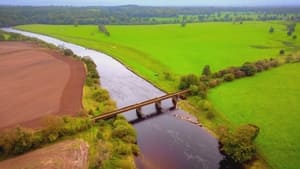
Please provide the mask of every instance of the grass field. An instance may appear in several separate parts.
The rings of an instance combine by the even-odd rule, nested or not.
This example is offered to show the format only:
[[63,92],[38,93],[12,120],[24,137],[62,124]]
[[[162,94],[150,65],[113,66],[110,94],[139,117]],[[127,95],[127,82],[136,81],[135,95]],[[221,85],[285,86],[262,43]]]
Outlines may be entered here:
[[300,63],[295,64],[290,64],[259,74],[254,77],[242,79],[231,83],[227,83],[215,89],[211,90],[209,97],[216,109],[224,115],[226,119],[230,121],[234,125],[251,123],[259,126],[261,130],[257,142],[260,151],[267,159],[270,165],[277,169],[298,169],[300,165],[300,147],[299,143],[300,137],[300,127],[299,123],[300,119],[300,73]]
[[[300,44],[300,38],[294,40],[286,35],[286,27],[283,23],[277,22],[245,22],[242,24],[229,23],[207,23],[189,24],[185,27],[181,27],[179,24],[173,25],[159,25],[119,26],[106,26],[112,36],[108,37],[98,31],[98,27],[95,25],[86,26],[60,25],[30,25],[18,26],[17,28],[29,31],[50,35],[57,38],[84,46],[102,51],[120,60],[139,74],[166,90],[175,90],[174,83],[164,80],[163,72],[170,72],[175,78],[182,74],[191,73],[201,74],[200,73],[204,65],[209,64],[214,71],[230,66],[239,65],[246,61],[252,61],[264,58],[278,56],[280,49],[292,50],[291,46],[295,44]],[[272,25],[276,31],[271,35],[268,30]]]

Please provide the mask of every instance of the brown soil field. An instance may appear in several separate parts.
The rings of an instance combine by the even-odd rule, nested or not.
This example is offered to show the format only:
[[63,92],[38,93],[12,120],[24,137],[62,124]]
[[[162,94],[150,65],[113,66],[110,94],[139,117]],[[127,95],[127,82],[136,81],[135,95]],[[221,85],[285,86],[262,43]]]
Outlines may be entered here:
[[49,49],[41,48],[36,45],[26,42],[0,42],[0,125],[0,129],[15,126],[19,124],[28,127],[39,127],[43,118],[49,115],[69,115],[76,116],[82,107],[82,94],[85,77],[85,70],[84,66],[81,62],[62,55]]
[[88,169],[88,150],[89,148],[87,143],[81,140],[67,140],[37,150],[0,162],[0,168],[3,169]]

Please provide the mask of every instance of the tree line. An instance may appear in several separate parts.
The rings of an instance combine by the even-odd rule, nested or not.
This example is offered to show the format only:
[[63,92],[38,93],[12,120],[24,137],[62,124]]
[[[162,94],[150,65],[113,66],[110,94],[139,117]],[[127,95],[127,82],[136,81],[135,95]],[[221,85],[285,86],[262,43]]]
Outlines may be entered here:
[[83,24],[104,24],[102,25],[111,24],[156,24],[179,23],[183,23],[212,21],[231,21],[235,22],[255,20],[259,20],[263,21],[270,20],[300,20],[300,7],[286,7],[282,8],[272,7],[243,7],[186,7],[147,7],[130,5],[128,6],[102,7],[70,7],[46,6],[42,7],[22,6],[0,6],[0,27],[12,26],[26,24],[72,24],[76,25]]

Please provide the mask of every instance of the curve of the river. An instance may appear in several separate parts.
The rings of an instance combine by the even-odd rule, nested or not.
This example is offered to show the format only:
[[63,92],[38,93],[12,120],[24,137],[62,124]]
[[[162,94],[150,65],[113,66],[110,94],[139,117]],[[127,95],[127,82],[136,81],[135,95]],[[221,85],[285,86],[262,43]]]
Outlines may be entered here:
[[[142,154],[136,158],[136,163],[139,168],[179,169],[216,169],[220,168],[220,162],[224,157],[219,153],[217,140],[210,135],[207,131],[195,124],[176,118],[176,115],[190,116],[188,114],[179,109],[169,111],[167,108],[171,106],[171,101],[167,100],[162,102],[163,107],[165,108],[162,114],[154,116],[144,121],[137,121],[134,125],[138,134],[138,144]],[[126,67],[111,57],[103,53],[43,35],[17,30],[10,28],[3,28],[4,31],[19,33],[29,37],[33,37],[58,46],[63,46],[72,50],[77,56],[90,56],[97,65],[97,69],[101,77],[101,85],[108,90],[114,100],[116,99],[118,107],[122,107],[156,97],[164,95],[164,93],[146,81],[127,69]],[[129,121],[133,121],[137,118],[134,112],[129,112],[124,115]],[[155,113],[154,105],[143,107],[145,113]]]

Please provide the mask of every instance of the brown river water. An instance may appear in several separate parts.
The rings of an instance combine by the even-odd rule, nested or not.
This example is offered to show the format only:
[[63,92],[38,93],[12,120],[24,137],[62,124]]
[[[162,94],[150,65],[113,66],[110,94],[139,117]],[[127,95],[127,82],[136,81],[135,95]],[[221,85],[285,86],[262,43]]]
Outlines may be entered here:
[[[146,106],[142,108],[144,114],[148,115],[152,114],[148,119],[142,120],[138,120],[135,111],[128,112],[124,114],[128,121],[132,123],[137,130],[138,138],[137,138],[141,153],[135,160],[138,168],[143,169],[153,168],[158,169],[212,169],[229,168],[224,163],[224,156],[219,152],[218,145],[218,141],[205,130],[198,125],[184,119],[189,119],[196,120],[185,112],[179,109],[173,110],[167,109],[172,106],[170,99],[162,102],[163,109],[163,113],[157,115],[154,105]],[[28,36],[37,38],[49,43],[71,49],[76,55],[83,56],[90,56],[96,64],[101,78],[101,85],[109,91],[113,99],[116,101],[119,108],[164,95],[165,93],[155,87],[129,70],[123,65],[109,56],[100,52],[62,41],[51,37],[17,30],[10,28],[2,28],[6,31],[19,33]]]

